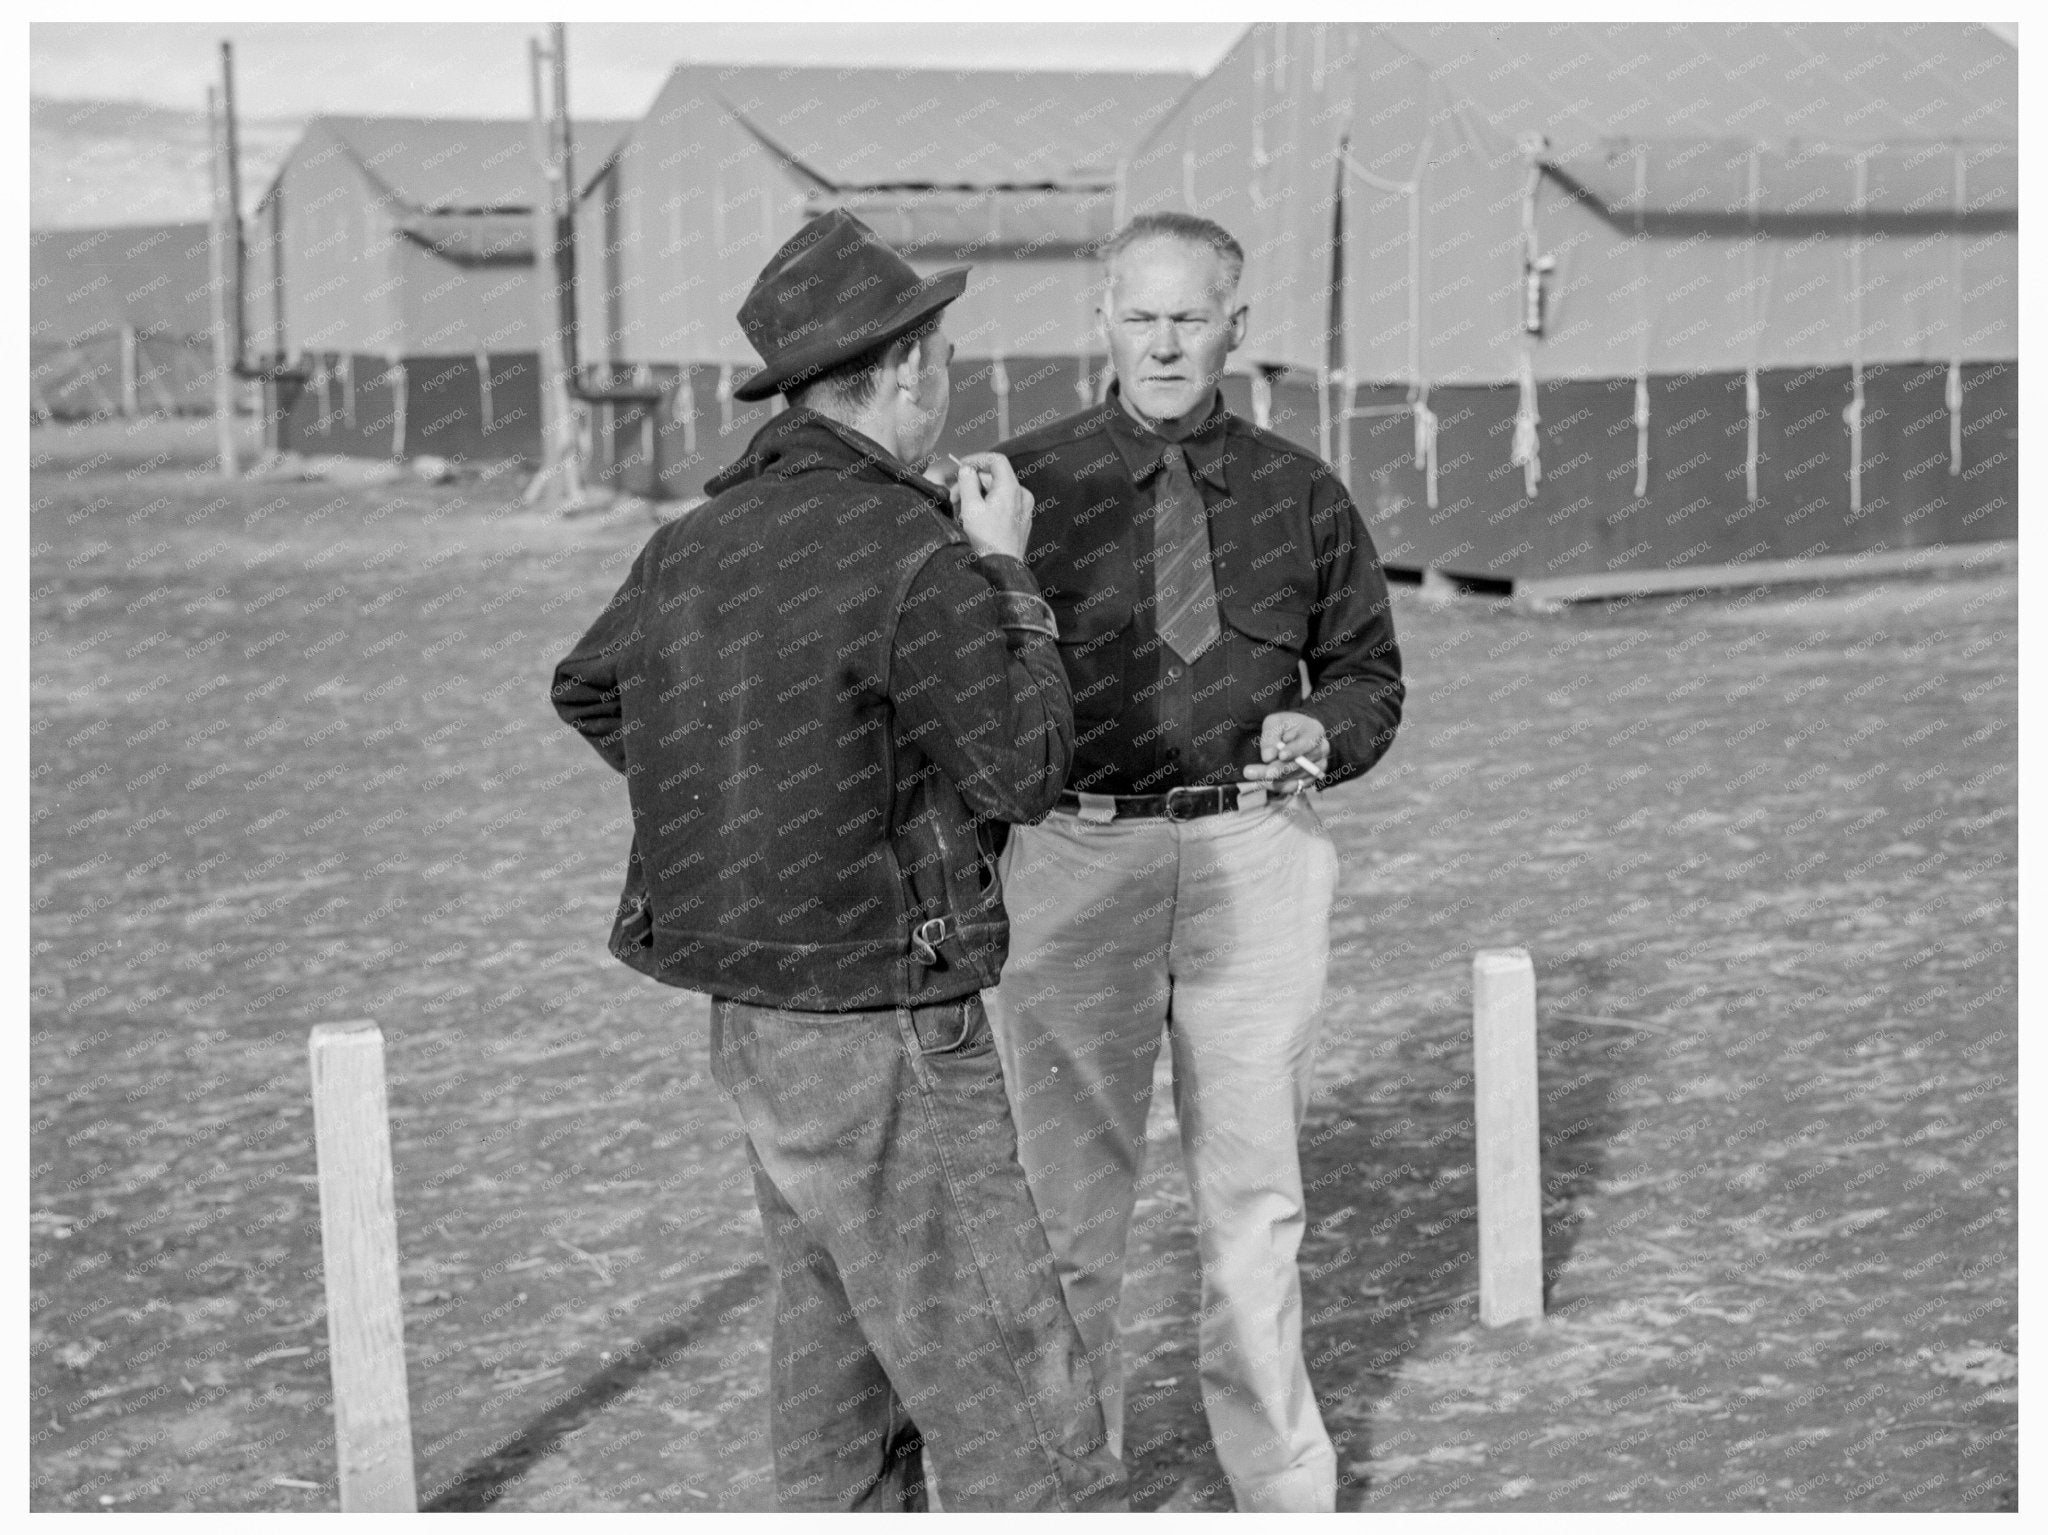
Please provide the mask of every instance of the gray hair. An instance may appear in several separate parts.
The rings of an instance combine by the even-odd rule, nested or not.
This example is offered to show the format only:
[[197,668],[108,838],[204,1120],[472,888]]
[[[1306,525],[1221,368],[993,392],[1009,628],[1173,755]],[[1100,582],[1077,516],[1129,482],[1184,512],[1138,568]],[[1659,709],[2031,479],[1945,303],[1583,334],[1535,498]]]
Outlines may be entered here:
[[1164,238],[1199,246],[1213,251],[1222,263],[1228,289],[1234,291],[1241,277],[1245,253],[1238,241],[1222,226],[1214,221],[1194,214],[1168,211],[1140,214],[1101,243],[1098,251],[1106,269],[1112,268],[1117,259],[1134,246],[1148,240]]

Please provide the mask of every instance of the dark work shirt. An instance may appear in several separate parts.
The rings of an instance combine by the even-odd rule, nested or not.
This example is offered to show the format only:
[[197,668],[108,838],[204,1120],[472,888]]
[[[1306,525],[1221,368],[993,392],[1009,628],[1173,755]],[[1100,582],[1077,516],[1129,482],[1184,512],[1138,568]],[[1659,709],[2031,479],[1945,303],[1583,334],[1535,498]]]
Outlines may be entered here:
[[1160,641],[1156,628],[1154,509],[1166,439],[1132,419],[1113,392],[1104,405],[1013,440],[1001,448],[1036,499],[1029,565],[1059,621],[1061,654],[1074,695],[1077,737],[1069,789],[1129,795],[1241,781],[1243,767],[1262,760],[1258,741],[1265,715],[1291,709],[1318,719],[1331,739],[1326,786],[1366,772],[1387,750],[1399,725],[1404,690],[1383,572],[1369,534],[1334,472],[1308,452],[1215,406],[1199,426],[1179,438],[1207,512],[1221,636],[1187,665]]

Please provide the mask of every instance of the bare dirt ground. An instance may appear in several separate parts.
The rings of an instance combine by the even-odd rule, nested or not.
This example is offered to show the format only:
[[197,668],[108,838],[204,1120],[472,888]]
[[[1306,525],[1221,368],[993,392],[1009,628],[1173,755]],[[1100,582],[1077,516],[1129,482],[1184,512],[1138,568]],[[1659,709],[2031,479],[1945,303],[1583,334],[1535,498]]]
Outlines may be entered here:
[[[765,1273],[736,1124],[707,1077],[702,999],[642,982],[601,948],[627,840],[622,786],[548,709],[547,678],[651,529],[644,516],[566,522],[518,508],[515,477],[438,487],[211,481],[204,422],[39,430],[32,503],[32,1507],[47,1509],[316,1509],[336,1506],[305,1040],[315,1022],[370,1016],[385,1029],[421,1500],[435,1509],[766,1508]],[[2016,580],[1990,575],[1670,599],[1524,618],[1494,601],[1395,599],[1412,692],[1402,738],[1381,770],[1321,802],[1345,858],[1319,1096],[1305,1138],[1311,1224],[1303,1255],[1310,1368],[1341,1456],[1343,1509],[2016,1509]],[[1538,964],[1549,1300],[1540,1325],[1477,1327],[1467,967],[1475,948],[1526,944]],[[1129,1296],[1133,1482],[1140,1507],[1229,1507],[1198,1404],[1193,1237],[1184,1181],[1165,1155],[1148,1172]]]

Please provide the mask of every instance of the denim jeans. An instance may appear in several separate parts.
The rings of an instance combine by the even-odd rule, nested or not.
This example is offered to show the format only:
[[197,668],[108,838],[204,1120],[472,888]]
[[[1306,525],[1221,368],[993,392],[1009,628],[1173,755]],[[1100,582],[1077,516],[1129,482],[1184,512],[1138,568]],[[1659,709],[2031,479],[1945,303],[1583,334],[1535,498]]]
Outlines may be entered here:
[[819,1014],[713,999],[712,1073],[737,1105],[746,1136],[775,1288],[770,1417],[779,1507],[788,1510],[922,1510],[925,1506],[923,1457],[932,1457],[948,1511],[1124,1509],[1123,1469],[1109,1450],[1094,1381],[1022,1171],[997,1053],[980,997],[925,1007]]

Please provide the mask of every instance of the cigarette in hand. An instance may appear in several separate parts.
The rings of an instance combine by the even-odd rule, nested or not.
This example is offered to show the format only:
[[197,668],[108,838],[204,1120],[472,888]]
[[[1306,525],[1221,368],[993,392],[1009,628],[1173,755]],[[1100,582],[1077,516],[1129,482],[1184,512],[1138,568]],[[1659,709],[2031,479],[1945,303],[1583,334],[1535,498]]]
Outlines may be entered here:
[[992,477],[985,477],[979,469],[971,469],[958,456],[948,452],[946,456],[955,464],[957,469],[962,472],[971,472],[975,474],[978,487],[985,492],[992,487]]
[[1290,759],[1293,764],[1300,767],[1314,778],[1320,780],[1324,775],[1323,771],[1312,762],[1304,756],[1297,755]]

